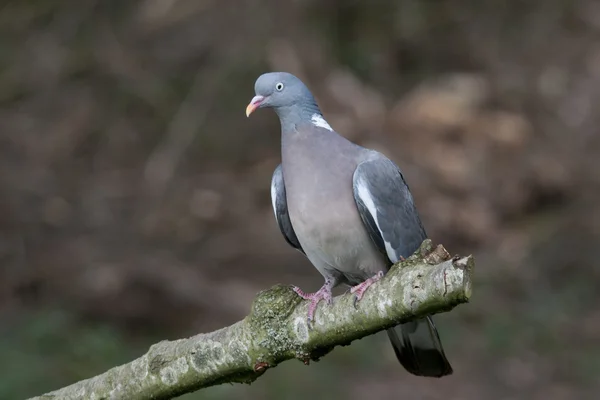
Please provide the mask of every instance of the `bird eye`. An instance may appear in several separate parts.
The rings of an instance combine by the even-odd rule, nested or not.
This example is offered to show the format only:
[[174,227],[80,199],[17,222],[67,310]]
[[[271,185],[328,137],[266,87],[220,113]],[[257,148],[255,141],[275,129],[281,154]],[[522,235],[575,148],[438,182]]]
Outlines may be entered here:
[[277,83],[275,87],[277,91],[282,91],[284,87],[283,83],[279,82],[280,83]]

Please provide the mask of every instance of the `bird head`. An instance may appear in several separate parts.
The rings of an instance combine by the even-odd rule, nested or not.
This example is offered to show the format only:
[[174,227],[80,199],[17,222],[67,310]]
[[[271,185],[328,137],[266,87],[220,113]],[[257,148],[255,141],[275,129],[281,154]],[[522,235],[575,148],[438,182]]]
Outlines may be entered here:
[[246,108],[246,116],[249,117],[257,108],[273,108],[277,111],[283,108],[290,108],[296,106],[301,106],[305,103],[314,103],[314,98],[308,89],[300,79],[290,73],[282,72],[272,72],[263,74],[256,80],[255,87],[255,95]]

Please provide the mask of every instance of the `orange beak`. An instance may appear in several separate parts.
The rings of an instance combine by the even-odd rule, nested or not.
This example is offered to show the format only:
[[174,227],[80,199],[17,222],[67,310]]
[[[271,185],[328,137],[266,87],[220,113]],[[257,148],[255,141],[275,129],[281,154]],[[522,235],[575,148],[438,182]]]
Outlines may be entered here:
[[265,97],[257,95],[258,96],[253,97],[251,101],[248,105],[246,109],[246,116],[249,117],[261,104],[265,99]]

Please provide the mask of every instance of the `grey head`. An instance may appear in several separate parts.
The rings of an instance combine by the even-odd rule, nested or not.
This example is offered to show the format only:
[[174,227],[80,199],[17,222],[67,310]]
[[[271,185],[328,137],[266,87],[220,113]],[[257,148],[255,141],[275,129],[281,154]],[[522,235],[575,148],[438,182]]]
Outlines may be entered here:
[[273,108],[279,117],[283,131],[298,123],[310,121],[315,115],[322,118],[321,112],[311,92],[301,80],[292,74],[284,72],[270,72],[262,75],[256,80],[255,87],[255,96],[245,110],[247,117],[258,108]]

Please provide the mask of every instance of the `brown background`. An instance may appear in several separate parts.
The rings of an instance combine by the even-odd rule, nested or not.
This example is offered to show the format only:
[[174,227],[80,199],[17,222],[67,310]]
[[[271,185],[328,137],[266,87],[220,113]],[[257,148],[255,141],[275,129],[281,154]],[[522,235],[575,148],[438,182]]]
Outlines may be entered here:
[[251,385],[222,386],[184,397],[188,399],[302,399],[306,398],[387,399],[585,399],[600,391],[600,246],[600,111],[600,4],[594,0],[467,1],[203,0],[87,0],[57,1],[5,0],[0,10],[0,399],[21,399],[85,378],[139,355],[152,343],[219,328],[244,317],[256,292],[277,283],[296,284],[309,291],[320,287],[321,277],[279,234],[270,208],[269,187],[271,174],[279,159],[279,124],[272,111],[259,111],[249,120],[243,115],[259,73],[283,69],[298,75],[311,87],[332,127],[353,140],[384,152],[402,166],[430,236],[454,253],[475,253],[477,266],[472,302],[438,318],[439,328],[455,372],[450,378],[428,380],[410,376],[398,365],[384,335],[365,338],[307,367],[291,360]]

